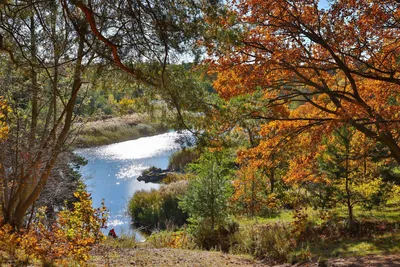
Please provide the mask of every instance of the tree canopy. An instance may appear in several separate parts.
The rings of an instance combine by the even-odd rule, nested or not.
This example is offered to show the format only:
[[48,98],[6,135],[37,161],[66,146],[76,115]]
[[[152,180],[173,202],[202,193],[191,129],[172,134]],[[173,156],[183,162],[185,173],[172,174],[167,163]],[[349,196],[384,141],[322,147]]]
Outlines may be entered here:
[[208,43],[211,69],[219,76],[213,86],[226,99],[260,90],[264,93],[261,98],[267,101],[268,113],[254,112],[253,117],[268,120],[261,131],[261,135],[268,136],[268,140],[261,144],[260,153],[265,154],[273,152],[276,145],[308,135],[309,140],[318,141],[322,135],[345,123],[349,124],[369,138],[373,142],[383,143],[387,152],[384,154],[400,163],[399,132],[399,115],[398,92],[400,83],[398,71],[399,42],[397,37],[399,32],[399,5],[391,1],[335,1],[326,9],[320,9],[317,1],[283,1],[237,1],[229,2],[225,16],[214,21],[216,26],[210,33],[219,38]]

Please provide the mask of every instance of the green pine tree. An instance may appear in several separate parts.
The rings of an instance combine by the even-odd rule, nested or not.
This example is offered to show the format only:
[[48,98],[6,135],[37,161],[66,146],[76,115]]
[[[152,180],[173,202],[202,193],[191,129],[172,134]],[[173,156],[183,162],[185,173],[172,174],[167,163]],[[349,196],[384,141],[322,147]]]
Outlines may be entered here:
[[191,224],[196,226],[206,221],[210,222],[210,230],[214,230],[217,226],[225,223],[228,217],[228,200],[232,194],[232,188],[230,178],[232,174],[233,170],[232,162],[229,161],[226,153],[220,152],[211,153],[206,151],[198,161],[196,164],[192,164],[191,168],[197,175],[196,179],[195,179],[190,182],[188,191],[180,203],[180,207],[189,214]]

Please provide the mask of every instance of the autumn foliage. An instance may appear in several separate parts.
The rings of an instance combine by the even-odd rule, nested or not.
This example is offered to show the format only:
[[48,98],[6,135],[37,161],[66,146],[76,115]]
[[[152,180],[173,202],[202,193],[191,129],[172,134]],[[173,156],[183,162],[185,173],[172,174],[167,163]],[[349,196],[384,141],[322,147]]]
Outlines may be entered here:
[[[323,180],[324,176],[314,175],[314,171],[317,167],[316,157],[324,150],[323,138],[332,135],[333,130],[345,125],[349,125],[358,132],[357,137],[360,153],[367,153],[369,157],[385,157],[400,162],[399,131],[399,103],[400,77],[398,73],[399,65],[399,6],[391,1],[350,1],[346,0],[336,1],[326,9],[322,9],[317,0],[303,1],[294,1],[282,0],[276,1],[241,0],[229,2],[224,18],[209,19],[220,25],[209,29],[216,39],[207,43],[211,57],[209,61],[211,71],[216,73],[218,77],[214,85],[219,94],[226,99],[233,99],[240,95],[262,92],[259,101],[265,103],[264,110],[251,113],[247,116],[260,120],[262,124],[259,134],[260,140],[258,145],[240,152],[239,159],[251,168],[264,169],[275,165],[278,158],[285,154],[290,157],[285,177],[286,181]],[[379,153],[372,148],[380,146]]]
[[6,139],[8,132],[8,126],[6,120],[7,114],[12,111],[11,110],[8,106],[6,101],[5,101],[3,97],[0,96],[0,141]]
[[78,201],[74,203],[72,210],[63,210],[58,213],[57,219],[52,225],[48,225],[48,221],[45,216],[45,209],[39,208],[35,221],[29,229],[23,229],[19,231],[14,231],[10,225],[6,224],[0,228],[0,259],[4,259],[18,260],[24,262],[28,262],[34,260],[40,260],[44,263],[54,263],[58,265],[67,266],[73,261],[79,263],[82,267],[89,258],[89,253],[93,246],[103,240],[104,236],[101,231],[105,226],[107,217],[106,208],[103,206],[97,209],[93,209],[90,194],[81,190],[75,193]]

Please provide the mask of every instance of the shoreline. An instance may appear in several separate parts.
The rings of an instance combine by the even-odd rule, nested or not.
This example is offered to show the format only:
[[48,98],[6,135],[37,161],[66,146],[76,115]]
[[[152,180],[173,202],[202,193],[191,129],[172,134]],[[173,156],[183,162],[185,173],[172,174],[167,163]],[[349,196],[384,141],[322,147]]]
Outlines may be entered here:
[[110,118],[104,120],[100,120],[83,123],[79,123],[75,125],[76,129],[78,133],[73,143],[73,148],[87,148],[110,144],[137,139],[143,137],[147,137],[165,133],[172,129],[162,122],[151,122],[143,116],[141,117],[137,114],[125,116]]

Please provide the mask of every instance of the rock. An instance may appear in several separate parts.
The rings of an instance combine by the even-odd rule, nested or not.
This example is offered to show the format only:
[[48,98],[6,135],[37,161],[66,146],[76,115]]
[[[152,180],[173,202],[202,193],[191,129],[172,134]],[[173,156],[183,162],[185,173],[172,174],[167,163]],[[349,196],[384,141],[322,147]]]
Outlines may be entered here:
[[138,181],[143,181],[146,183],[150,182],[153,183],[158,183],[162,181],[169,173],[169,170],[163,170],[159,168],[153,167],[150,168],[142,172],[142,175],[137,178]]

